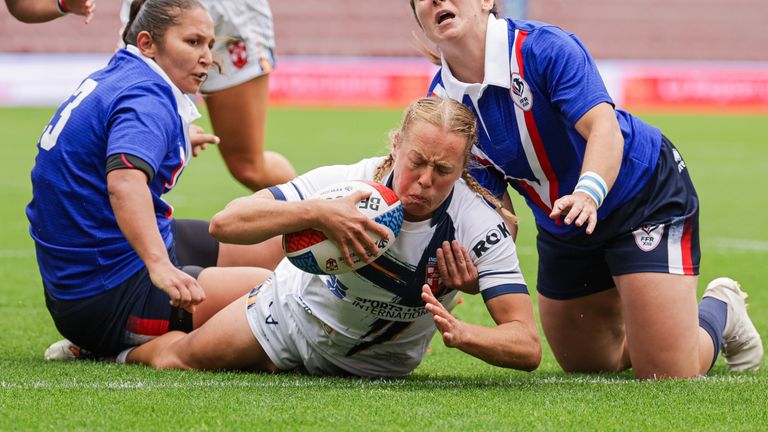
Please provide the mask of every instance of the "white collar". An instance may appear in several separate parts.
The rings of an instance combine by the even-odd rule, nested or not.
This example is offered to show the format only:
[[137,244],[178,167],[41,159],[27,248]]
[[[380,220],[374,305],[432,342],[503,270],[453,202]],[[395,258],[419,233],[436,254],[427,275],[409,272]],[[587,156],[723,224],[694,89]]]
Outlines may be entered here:
[[136,46],[128,44],[125,48],[127,51],[141,59],[154,71],[167,82],[171,88],[176,100],[177,106],[177,111],[185,126],[186,130],[188,125],[201,116],[193,101],[178,88],[170,79],[164,71],[154,60],[143,55]]
[[465,94],[469,94],[474,100],[478,99],[489,84],[510,89],[510,71],[508,29],[508,22],[504,19],[497,19],[493,14],[489,14],[486,36],[484,67],[484,79],[482,84],[474,83],[464,83],[454,77],[444,57],[441,56],[442,69],[441,76],[445,90],[450,98],[461,101]]

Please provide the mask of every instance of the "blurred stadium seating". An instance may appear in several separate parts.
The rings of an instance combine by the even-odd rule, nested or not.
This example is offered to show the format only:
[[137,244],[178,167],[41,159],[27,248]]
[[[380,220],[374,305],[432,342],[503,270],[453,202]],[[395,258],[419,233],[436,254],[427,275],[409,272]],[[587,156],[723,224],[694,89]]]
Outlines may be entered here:
[[[554,23],[580,36],[597,58],[616,59],[733,60],[768,60],[768,0],[641,0],[627,1],[605,0],[528,0],[528,18]],[[271,4],[275,18],[278,54],[299,55],[341,55],[418,56],[409,32],[417,29],[406,0],[369,1],[359,0],[273,0]],[[108,52],[114,49],[119,23],[118,13],[120,0],[99,0],[95,20],[89,26],[81,25],[80,17],[68,17],[48,24],[26,25],[16,22],[8,13],[4,5],[0,6],[0,52]]]
[[[645,108],[741,110],[768,112],[768,0],[634,0],[526,0],[504,0],[496,0],[501,5],[522,5],[529,19],[551,22],[579,36],[596,58],[609,90],[619,105]],[[411,33],[421,34],[406,0],[272,0],[277,42],[278,65],[271,82],[271,97],[274,103],[340,105],[402,105],[422,93],[435,69],[421,58]],[[0,105],[53,103],[66,96],[79,81],[74,81],[102,63],[117,46],[120,0],[99,0],[95,20],[84,26],[81,17],[71,16],[44,24],[25,25],[12,19],[2,2],[0,6]],[[70,53],[88,53],[91,57],[76,57]]]

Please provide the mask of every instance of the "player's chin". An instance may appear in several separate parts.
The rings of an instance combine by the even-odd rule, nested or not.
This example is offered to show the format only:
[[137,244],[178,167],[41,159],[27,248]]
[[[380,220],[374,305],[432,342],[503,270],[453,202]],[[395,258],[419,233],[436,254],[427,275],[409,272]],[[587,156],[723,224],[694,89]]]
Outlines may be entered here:
[[192,76],[192,77],[185,81],[184,86],[179,89],[184,93],[191,94],[198,92],[205,80],[200,78],[196,76]]
[[419,221],[424,220],[431,217],[432,210],[428,206],[421,203],[411,203],[403,205],[404,210],[407,220],[414,221]]

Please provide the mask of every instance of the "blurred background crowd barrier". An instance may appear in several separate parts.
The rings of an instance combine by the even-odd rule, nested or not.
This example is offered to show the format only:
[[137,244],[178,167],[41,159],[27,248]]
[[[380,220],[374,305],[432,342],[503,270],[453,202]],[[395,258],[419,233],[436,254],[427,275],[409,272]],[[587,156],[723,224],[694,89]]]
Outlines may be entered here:
[[[768,112],[768,0],[637,0],[633,1],[599,0],[499,0],[502,15],[550,22],[576,34],[591,51],[617,104],[635,110],[731,111]],[[436,69],[419,54],[412,33],[421,34],[413,18],[407,0],[368,1],[364,0],[271,0],[275,23],[278,63],[271,79],[271,102],[276,104],[334,106],[403,106],[423,93]],[[71,16],[45,24],[18,24],[0,4],[0,105],[56,105],[71,93],[85,74],[102,66],[115,49],[118,37],[120,1],[100,0],[94,20],[86,26],[81,17]]]

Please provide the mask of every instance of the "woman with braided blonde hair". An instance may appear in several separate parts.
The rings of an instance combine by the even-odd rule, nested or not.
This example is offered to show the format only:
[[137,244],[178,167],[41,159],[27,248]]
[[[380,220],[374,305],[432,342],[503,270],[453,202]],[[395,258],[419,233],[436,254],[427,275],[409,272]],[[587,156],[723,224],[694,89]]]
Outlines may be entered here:
[[[356,271],[333,276],[308,274],[284,260],[270,276],[248,294],[230,304],[192,333],[170,332],[121,355],[128,362],[149,364],[158,368],[205,369],[245,369],[272,372],[296,369],[319,375],[402,376],[417,368],[437,328],[446,344],[495,365],[529,371],[539,366],[541,345],[528,292],[518,264],[514,241],[501,216],[462,178],[476,134],[475,118],[468,109],[451,99],[422,98],[407,108],[400,128],[393,132],[390,156],[365,159],[355,164],[320,167],[283,184],[235,200],[213,218],[210,231],[221,242],[253,244],[281,234],[314,227],[340,246],[348,262],[352,251],[359,256],[376,255],[377,247],[369,232],[386,237],[386,230],[357,211],[356,206],[368,194],[360,191],[336,200],[304,199],[330,184],[346,180],[374,180],[393,188],[403,204],[405,220],[397,240],[381,257]],[[484,327],[459,321],[448,312],[459,290],[480,291],[496,326]],[[469,269],[478,272],[474,289],[467,279]]]

